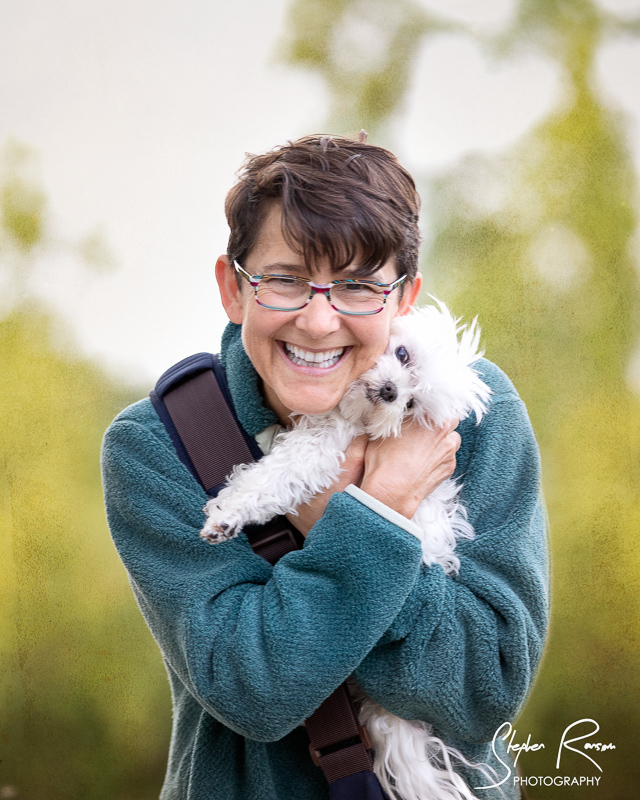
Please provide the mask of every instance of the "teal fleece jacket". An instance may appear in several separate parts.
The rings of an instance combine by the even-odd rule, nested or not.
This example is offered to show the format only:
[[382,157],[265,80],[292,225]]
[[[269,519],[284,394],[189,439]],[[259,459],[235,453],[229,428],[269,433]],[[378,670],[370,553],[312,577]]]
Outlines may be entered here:
[[[143,615],[160,648],[172,688],[173,727],[163,800],[327,800],[329,787],[309,756],[307,731],[300,724],[352,673],[371,697],[394,714],[431,723],[439,735],[470,758],[493,766],[500,780],[507,775],[505,744],[499,739],[494,756],[490,742],[500,724],[515,717],[529,692],[543,648],[548,618],[548,577],[545,516],[539,493],[539,455],[524,406],[505,374],[485,359],[476,366],[493,391],[490,410],[479,426],[472,418],[461,423],[456,475],[464,482],[462,496],[477,537],[459,544],[460,572],[451,578],[438,565],[422,567],[419,541],[348,494],[336,492],[300,550],[287,554],[273,567],[253,553],[244,534],[226,543],[211,545],[199,538],[207,496],[179,459],[167,433],[147,398],[120,412],[105,434],[101,458],[109,527]],[[238,326],[227,327],[221,354],[237,414],[248,434],[254,436],[277,419],[262,403],[257,375],[242,347]],[[476,791],[481,798],[518,797],[512,775],[500,788]],[[477,772],[460,771],[472,788],[492,783]]]

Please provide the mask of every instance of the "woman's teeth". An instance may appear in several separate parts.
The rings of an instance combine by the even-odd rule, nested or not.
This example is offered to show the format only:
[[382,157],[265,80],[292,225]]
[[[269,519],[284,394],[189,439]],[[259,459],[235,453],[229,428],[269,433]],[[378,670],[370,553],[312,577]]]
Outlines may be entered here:
[[320,368],[329,368],[336,364],[340,359],[345,351],[344,347],[327,351],[319,352],[314,352],[306,351],[289,343],[284,343],[284,348],[287,355],[295,365]]

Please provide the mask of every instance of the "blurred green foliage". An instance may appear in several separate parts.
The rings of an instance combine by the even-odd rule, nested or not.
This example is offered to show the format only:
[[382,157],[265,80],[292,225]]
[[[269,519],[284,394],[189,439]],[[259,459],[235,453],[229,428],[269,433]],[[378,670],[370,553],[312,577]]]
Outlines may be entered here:
[[157,797],[166,760],[171,702],[158,651],[136,608],[123,569],[112,546],[105,521],[99,470],[99,451],[102,434],[114,415],[134,398],[94,365],[59,347],[61,323],[43,307],[28,297],[27,277],[36,257],[47,262],[47,205],[43,191],[29,180],[30,160],[27,150],[11,145],[4,149],[5,174],[0,190],[0,275],[12,304],[4,304],[0,328],[0,624],[0,797],[66,799]]
[[[634,746],[640,739],[640,510],[640,401],[630,386],[640,330],[638,273],[630,251],[637,222],[637,187],[623,115],[607,107],[595,89],[594,62],[606,36],[640,34],[640,22],[619,20],[589,0],[521,0],[511,27],[498,38],[482,40],[470,29],[460,34],[475,37],[493,56],[507,58],[522,48],[537,48],[562,68],[563,95],[553,113],[500,158],[471,154],[440,178],[422,181],[429,211],[430,240],[422,261],[428,290],[445,299],[458,314],[480,319],[487,356],[506,369],[527,404],[542,450],[545,492],[551,521],[552,619],[548,646],[536,686],[517,724],[517,741],[545,742],[546,750],[522,755],[519,765],[525,775],[601,775],[584,757],[565,752],[559,773],[554,768],[561,734],[570,723],[590,716],[602,727],[594,741],[614,742],[617,749],[596,758],[603,768],[598,796],[627,800],[638,796]],[[351,132],[369,126],[375,141],[393,147],[391,123],[406,94],[411,66],[426,37],[437,35],[444,25],[407,0],[389,0],[382,11],[379,0],[296,0],[290,14],[287,57],[291,63],[315,69],[326,79],[333,100],[331,129]],[[528,788],[528,798],[581,798],[585,787]],[[369,88],[380,74],[389,82],[378,105],[369,103]],[[394,36],[413,24],[415,34],[398,53]],[[350,69],[339,69],[343,55],[340,42],[354,44]],[[310,57],[307,18],[322,32]],[[358,36],[378,43],[358,61]]]
[[290,9],[290,33],[283,45],[283,55],[293,64],[319,71],[329,86],[332,105],[328,126],[330,130],[357,130],[363,127],[372,135],[378,134],[380,128],[397,107],[398,95],[407,85],[418,49],[425,35],[455,30],[460,26],[426,13],[414,0],[367,0],[361,3],[350,0],[305,0],[293,3]]

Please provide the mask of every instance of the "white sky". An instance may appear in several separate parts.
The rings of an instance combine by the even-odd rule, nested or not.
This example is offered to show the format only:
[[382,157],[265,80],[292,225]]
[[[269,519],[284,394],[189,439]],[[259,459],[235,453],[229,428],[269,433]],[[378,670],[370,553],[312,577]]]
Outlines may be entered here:
[[[4,0],[0,6],[0,144],[10,135],[37,150],[56,233],[71,241],[100,228],[119,267],[109,275],[91,275],[67,257],[50,258],[37,272],[37,291],[69,320],[81,349],[119,374],[151,383],[168,365],[198,350],[216,350],[226,320],[216,297],[212,265],[226,247],[227,231],[223,213],[223,200],[246,151],[258,152],[305,133],[320,132],[327,110],[327,96],[319,79],[276,64],[276,47],[284,27],[285,0],[55,0]],[[508,63],[494,63],[469,39],[448,35],[429,42],[423,49],[398,131],[398,154],[409,169],[438,172],[471,150],[497,151],[509,145],[554,106],[559,81],[552,64],[533,54]],[[640,166],[638,123],[640,116],[640,45],[637,40],[619,39],[602,48],[598,76],[609,97],[631,114],[635,155]],[[506,24],[514,8],[513,0],[421,0],[424,6],[494,33]],[[603,0],[602,4],[619,13],[640,12],[640,0]]]

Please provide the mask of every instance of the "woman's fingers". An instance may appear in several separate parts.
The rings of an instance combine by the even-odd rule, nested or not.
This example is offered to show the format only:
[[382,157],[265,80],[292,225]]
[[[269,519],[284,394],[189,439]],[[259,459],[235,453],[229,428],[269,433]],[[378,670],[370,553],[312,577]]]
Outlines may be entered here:
[[405,424],[401,436],[369,443],[365,453],[365,467],[361,488],[410,519],[414,515],[420,502],[453,473],[456,465],[456,454],[462,441],[455,430],[459,421],[453,418],[440,428],[426,429],[414,423]]

